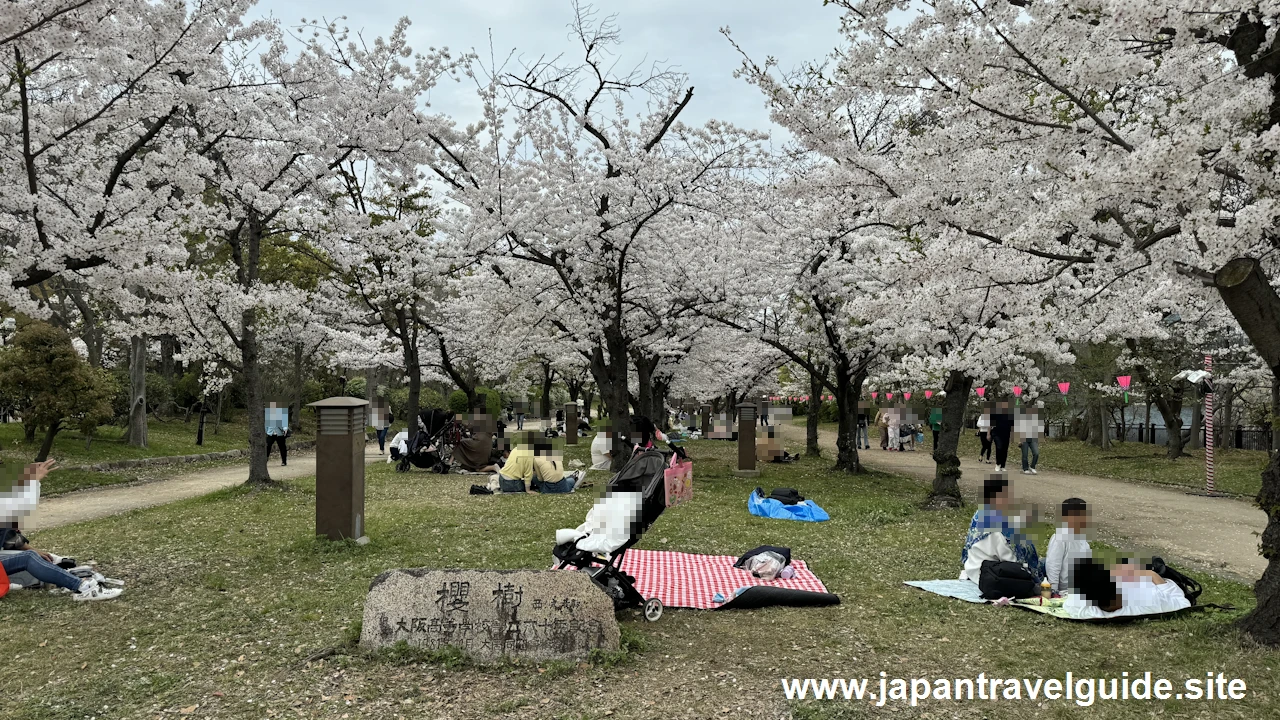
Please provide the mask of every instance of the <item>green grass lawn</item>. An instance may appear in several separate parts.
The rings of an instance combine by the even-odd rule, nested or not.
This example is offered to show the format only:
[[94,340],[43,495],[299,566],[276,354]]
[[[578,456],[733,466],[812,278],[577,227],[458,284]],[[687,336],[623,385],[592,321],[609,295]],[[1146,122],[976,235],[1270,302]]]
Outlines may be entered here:
[[[81,489],[145,480],[175,472],[175,466],[136,468],[99,472],[75,467],[121,460],[213,453],[248,448],[248,430],[244,423],[223,422],[215,435],[213,419],[207,419],[203,446],[195,444],[199,418],[194,418],[187,424],[181,418],[165,421],[149,418],[147,448],[137,448],[123,442],[124,429],[116,426],[101,426],[86,449],[84,436],[78,430],[64,430],[57,435],[50,457],[57,459],[62,467],[52,472],[42,485],[42,495],[50,496]],[[20,465],[31,461],[36,455],[44,436],[38,433],[36,443],[24,443],[23,427],[17,423],[0,424],[0,453],[6,464]],[[304,432],[295,432],[290,442],[303,442],[314,438],[314,424],[309,424]],[[181,471],[186,472],[206,466],[183,465]]]
[[[123,440],[124,428],[115,426],[101,426],[86,449],[84,436],[78,430],[64,430],[56,436],[53,450],[50,455],[65,466],[84,465],[121,460],[210,453],[245,448],[248,443],[247,425],[242,422],[223,422],[218,433],[214,434],[213,418],[207,419],[203,446],[195,444],[199,424],[194,416],[188,424],[180,418],[164,421],[148,418],[148,445],[144,449],[128,445]],[[35,443],[25,443],[21,423],[0,424],[0,440],[5,458],[17,461],[29,461],[34,458],[43,439],[43,434],[39,432]],[[293,438],[299,440],[314,439],[314,425],[309,423],[306,432],[295,432]]]
[[[1202,450],[1188,450],[1189,455],[1174,461],[1165,459],[1165,447],[1136,443],[1116,443],[1107,451],[1077,440],[1043,439],[1041,443],[1039,467],[1078,474],[1140,482],[1174,485],[1192,488],[1203,488],[1205,483],[1204,454]],[[1268,460],[1266,452],[1247,450],[1219,450],[1215,454],[1215,485],[1217,491],[1254,498],[1260,488],[1262,471]],[[981,444],[973,429],[966,429],[962,435],[960,448],[962,457],[972,459],[978,456]],[[1015,446],[1010,448],[1009,470],[1021,469],[1021,450]],[[821,424],[821,430],[837,431],[836,424]],[[873,446],[878,446],[878,433],[873,427],[871,439]],[[932,450],[931,433],[926,433],[926,448]],[[804,427],[804,418],[796,418],[795,424]]]
[[[473,477],[394,472],[382,462],[368,466],[367,546],[314,540],[314,481],[299,479],[269,492],[236,489],[181,503],[35,534],[36,546],[99,562],[107,574],[127,580],[128,592],[118,601],[82,604],[40,593],[19,592],[0,601],[0,654],[7,662],[0,717],[15,720],[181,717],[254,718],[675,718],[856,718],[885,716],[951,718],[1146,718],[1151,717],[1262,718],[1274,711],[1279,656],[1250,646],[1231,625],[1236,615],[1211,613],[1117,625],[1076,624],[1024,612],[943,599],[901,585],[902,580],[955,577],[972,508],[938,513],[917,510],[926,488],[914,481],[888,475],[834,476],[825,460],[765,467],[763,477],[750,481],[730,475],[734,444],[705,440],[688,445],[695,462],[694,499],[662,515],[639,547],[735,555],[759,544],[789,545],[843,601],[839,607],[723,612],[669,609],[657,624],[621,615],[629,654],[593,663],[506,664],[476,668],[457,656],[428,658],[411,652],[364,656],[350,647],[370,580],[383,570],[396,567],[547,568],[555,529],[579,525],[595,495],[586,491],[567,496],[468,496]],[[1242,702],[1110,702],[1082,710],[1067,701],[968,702],[875,708],[852,702],[787,702],[780,693],[781,677],[878,677],[882,670],[892,677],[1048,677],[1153,673],[1176,681],[1220,671],[1247,681],[1251,696]],[[747,495],[755,485],[794,487],[826,508],[833,520],[816,524],[754,518],[746,510]],[[1254,603],[1248,587],[1204,576],[1205,600],[1250,608]],[[337,647],[337,655],[308,662],[317,651]]]

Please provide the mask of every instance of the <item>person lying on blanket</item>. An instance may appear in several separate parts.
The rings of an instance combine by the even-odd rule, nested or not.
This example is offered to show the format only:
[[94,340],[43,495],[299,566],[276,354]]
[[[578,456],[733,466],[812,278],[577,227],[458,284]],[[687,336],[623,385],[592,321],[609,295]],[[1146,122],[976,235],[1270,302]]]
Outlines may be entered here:
[[1025,532],[1027,512],[1019,512],[1019,505],[1008,477],[1002,474],[992,474],[984,481],[982,506],[974,513],[962,552],[962,571],[959,579],[978,582],[983,561],[990,560],[1019,562],[1039,581],[1045,579],[1045,567],[1032,540]]
[[1132,564],[1118,563],[1109,569],[1091,558],[1082,558],[1077,562],[1073,572],[1073,587],[1064,600],[1063,607],[1073,618],[1099,618],[1158,614],[1172,612],[1189,607],[1191,603],[1178,585],[1149,570],[1144,570]]

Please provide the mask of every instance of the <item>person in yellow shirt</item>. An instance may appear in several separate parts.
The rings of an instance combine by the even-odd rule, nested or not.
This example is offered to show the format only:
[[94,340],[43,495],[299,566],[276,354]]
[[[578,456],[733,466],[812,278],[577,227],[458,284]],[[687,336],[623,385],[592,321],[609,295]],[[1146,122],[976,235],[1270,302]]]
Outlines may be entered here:
[[520,444],[512,450],[506,462],[499,471],[499,490],[504,493],[523,493],[527,492],[552,493],[567,493],[573,491],[579,479],[578,473],[564,473],[563,458],[549,441],[528,433],[520,438]]
[[521,493],[526,492],[526,484],[533,482],[534,474],[535,442],[534,435],[530,432],[519,436],[517,445],[512,449],[505,463],[499,471],[498,475],[500,491],[504,493]]

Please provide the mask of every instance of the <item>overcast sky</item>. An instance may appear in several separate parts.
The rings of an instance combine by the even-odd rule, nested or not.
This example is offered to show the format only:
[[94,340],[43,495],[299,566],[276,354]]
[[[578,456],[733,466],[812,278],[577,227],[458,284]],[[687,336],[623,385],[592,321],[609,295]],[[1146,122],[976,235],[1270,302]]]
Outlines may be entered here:
[[[732,76],[741,58],[717,29],[728,25],[736,41],[758,62],[772,55],[786,68],[827,55],[838,43],[839,12],[817,0],[598,0],[593,6],[602,14],[614,14],[622,36],[620,67],[630,67],[643,60],[668,62],[689,75],[696,96],[681,118],[687,123],[699,124],[712,117],[750,128],[770,130],[768,114],[759,91]],[[300,19],[347,17],[346,26],[369,37],[388,34],[399,16],[411,18],[410,41],[416,52],[445,45],[453,51],[475,50],[488,62],[491,31],[494,54],[500,59],[516,48],[524,58],[582,51],[567,36],[573,8],[570,0],[428,0],[419,3],[378,0],[259,0],[258,12],[272,15],[289,25]],[[449,81],[430,98],[434,108],[450,114],[463,124],[478,118],[473,86]]]

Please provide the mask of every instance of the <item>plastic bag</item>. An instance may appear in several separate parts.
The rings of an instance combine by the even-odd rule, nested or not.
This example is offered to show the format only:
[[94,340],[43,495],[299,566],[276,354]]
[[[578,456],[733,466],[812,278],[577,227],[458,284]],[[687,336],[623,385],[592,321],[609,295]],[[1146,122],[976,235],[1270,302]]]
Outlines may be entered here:
[[772,580],[776,578],[786,564],[785,558],[774,552],[766,551],[753,556],[748,559],[745,568],[758,578],[765,580]]

